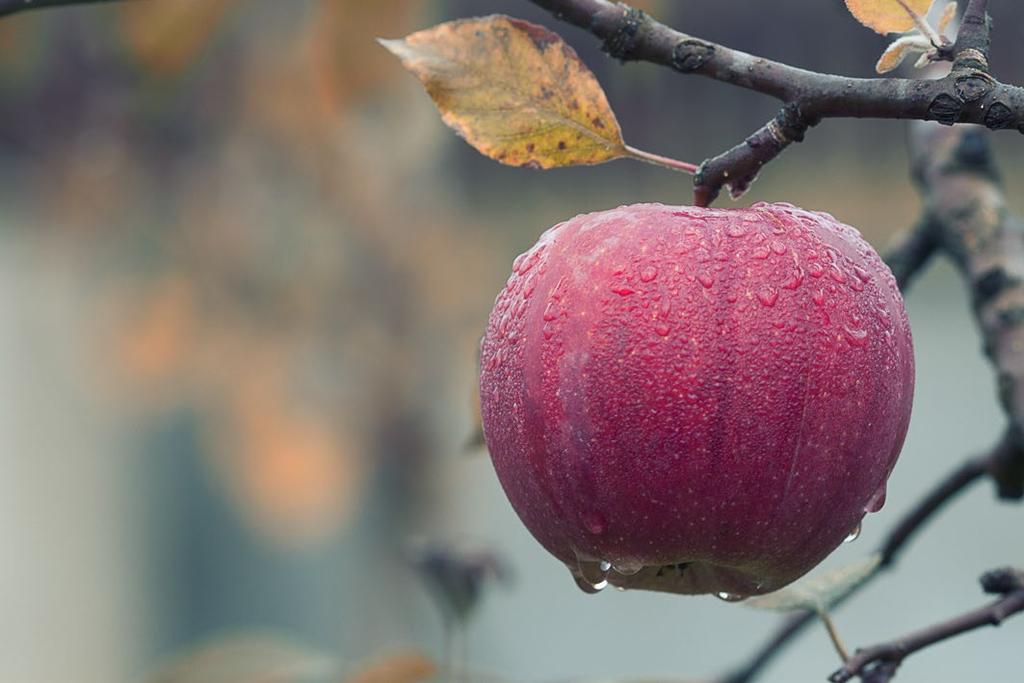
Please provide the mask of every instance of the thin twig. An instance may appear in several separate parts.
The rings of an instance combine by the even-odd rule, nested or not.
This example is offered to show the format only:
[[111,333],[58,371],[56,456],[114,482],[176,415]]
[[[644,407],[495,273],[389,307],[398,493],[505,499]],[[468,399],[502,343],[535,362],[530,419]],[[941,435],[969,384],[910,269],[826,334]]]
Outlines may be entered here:
[[890,641],[859,650],[838,670],[828,678],[833,683],[845,683],[856,676],[871,672],[877,665],[885,664],[886,678],[880,678],[875,671],[874,681],[888,681],[895,673],[896,669],[906,657],[925,648],[945,640],[987,625],[997,626],[1010,616],[1024,611],[1024,582],[1021,571],[1008,569],[989,573],[983,579],[983,583],[999,583],[1011,589],[990,592],[999,592],[1003,595],[997,600],[985,606]]
[[943,42],[942,36],[937,33],[927,21],[926,17],[919,14],[915,11],[903,0],[896,0],[899,4],[910,17],[921,34],[926,37],[934,48],[940,48]]
[[[1024,227],[1008,214],[984,129],[969,127],[942,128],[920,123],[914,130],[911,146],[915,178],[926,201],[922,220],[900,239],[887,259],[903,288],[934,253],[941,251],[952,257],[971,285],[976,315],[989,353],[999,373],[1001,398],[1012,425],[986,456],[966,460],[924,496],[890,532],[881,547],[883,569],[891,567],[912,538],[954,497],[987,474],[995,481],[1000,498],[1019,501],[1024,495],[1024,449],[1019,426],[1024,425]],[[789,642],[814,620],[813,612],[790,616],[741,669],[724,679],[730,683],[747,683],[755,679]],[[872,674],[882,681],[887,666]]]
[[824,625],[831,641],[836,651],[843,662],[849,661],[850,657],[849,653],[828,610],[823,609],[818,612],[818,616]]
[[563,20],[587,30],[603,41],[605,51],[621,61],[642,60],[667,66],[682,73],[700,75],[775,97],[785,103],[784,112],[741,144],[703,164],[695,177],[696,203],[705,205],[715,198],[723,186],[730,185],[735,193],[751,182],[758,170],[791,144],[801,140],[805,131],[825,118],[843,117],[935,120],[945,124],[971,121],[991,129],[1024,128],[1024,88],[998,82],[988,72],[989,24],[985,0],[971,0],[952,52],[955,56],[952,72],[943,79],[853,78],[816,72],[755,56],[679,32],[626,5],[605,0],[529,0]]
[[128,0],[0,0],[0,17],[7,16],[25,11],[39,9],[58,7],[116,2],[123,2]]
[[[900,521],[886,537],[879,550],[882,556],[880,569],[891,568],[911,539],[934,517],[935,513],[985,475],[988,471],[992,460],[998,457],[1000,451],[997,447],[987,457],[971,458],[957,467],[945,477],[902,517]],[[748,683],[754,680],[777,655],[798,635],[818,617],[814,611],[807,611],[788,617],[773,636],[753,655],[747,663],[732,673],[722,678],[722,683]],[[834,606],[841,604],[858,592],[880,574],[876,572],[840,599]]]

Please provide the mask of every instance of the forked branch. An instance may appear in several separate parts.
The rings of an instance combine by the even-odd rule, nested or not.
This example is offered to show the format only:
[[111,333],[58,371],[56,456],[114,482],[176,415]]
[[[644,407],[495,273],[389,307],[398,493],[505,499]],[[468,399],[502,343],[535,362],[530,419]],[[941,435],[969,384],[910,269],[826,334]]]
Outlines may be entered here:
[[772,96],[784,102],[783,111],[739,145],[703,163],[695,177],[695,203],[705,205],[713,201],[723,187],[729,186],[736,195],[743,192],[763,165],[772,160],[789,145],[802,140],[806,130],[826,118],[844,117],[934,120],[948,125],[959,122],[975,123],[991,129],[1024,128],[1024,88],[998,82],[988,72],[989,25],[986,0],[972,0],[965,12],[961,32],[948,56],[953,59],[953,70],[943,79],[853,78],[816,72],[758,57],[679,32],[624,4],[601,0],[530,0],[561,19],[588,30],[603,41],[604,51],[622,61],[641,60],[660,64],[686,74],[696,74]]
[[1024,572],[1016,569],[1002,569],[987,573],[980,580],[986,593],[1001,595],[998,599],[985,606],[890,641],[859,650],[838,670],[828,678],[833,683],[845,683],[856,676],[872,683],[887,683],[894,675],[898,667],[906,657],[927,647],[984,626],[998,626],[1007,618],[1024,611]]

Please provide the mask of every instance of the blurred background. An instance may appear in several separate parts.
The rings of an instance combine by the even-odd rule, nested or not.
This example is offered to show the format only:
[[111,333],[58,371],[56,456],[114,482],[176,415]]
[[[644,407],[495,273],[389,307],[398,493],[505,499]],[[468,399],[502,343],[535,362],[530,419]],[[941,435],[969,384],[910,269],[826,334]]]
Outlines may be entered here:
[[[556,23],[524,0],[143,0],[27,13],[0,20],[0,594],[0,681],[36,683],[143,681],[414,681],[454,647],[476,672],[466,679],[517,683],[709,677],[733,665],[770,632],[777,617],[711,599],[627,593],[582,594],[564,569],[531,539],[504,499],[484,450],[474,445],[475,351],[487,314],[512,262],[545,228],[575,214],[640,201],[689,202],[689,178],[628,161],[544,173],[500,166],[481,157],[445,128],[419,84],[373,38],[396,37],[450,18],[501,12],[544,23],[566,36],[601,79],[631,145],[696,163],[742,140],[777,110],[770,98],[646,65],[619,65],[603,56],[588,35]],[[1003,425],[962,284],[947,264],[938,263],[913,287],[908,300],[918,356],[918,389],[911,432],[883,511],[867,519],[861,539],[836,551],[829,566],[863,557],[911,501],[962,457],[993,442]],[[898,568],[835,616],[849,644],[871,644],[981,603],[976,577],[987,568],[1024,561],[1019,508],[998,505],[985,483],[943,512]],[[878,248],[916,217],[920,205],[908,178],[903,123],[829,120],[771,166],[741,203],[782,200],[831,213],[860,229]],[[886,42],[852,20],[839,0],[649,0],[635,3],[692,34],[805,67],[867,77]],[[926,651],[905,664],[900,681],[1016,680],[1024,623],[1012,622]],[[994,68],[1004,81],[1024,82],[1024,6],[995,1]],[[839,664],[817,628],[772,666],[765,681],[821,680]],[[997,135],[1011,204],[1023,211],[1021,136]],[[439,603],[436,579],[468,581]]]

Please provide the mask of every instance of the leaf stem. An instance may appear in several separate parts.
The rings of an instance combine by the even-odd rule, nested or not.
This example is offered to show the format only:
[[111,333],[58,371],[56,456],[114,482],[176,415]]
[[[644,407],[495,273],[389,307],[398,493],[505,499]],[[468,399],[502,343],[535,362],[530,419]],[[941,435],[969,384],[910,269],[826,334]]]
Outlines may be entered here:
[[909,14],[918,29],[929,41],[934,48],[939,48],[946,43],[942,36],[932,28],[925,17],[919,14],[906,4],[905,0],[897,0],[898,4]]
[[648,163],[660,166],[692,175],[696,173],[698,166],[694,164],[689,163],[637,149],[628,145],[624,145],[624,148],[630,157]]
[[833,645],[844,664],[849,661],[850,657],[849,653],[843,642],[836,626],[827,609],[818,609],[818,614],[827,631]]

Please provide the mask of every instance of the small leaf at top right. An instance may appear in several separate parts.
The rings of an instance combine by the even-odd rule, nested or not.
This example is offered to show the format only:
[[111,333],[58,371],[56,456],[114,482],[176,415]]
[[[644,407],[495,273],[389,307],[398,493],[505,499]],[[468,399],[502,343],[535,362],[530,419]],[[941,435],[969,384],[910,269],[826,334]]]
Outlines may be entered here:
[[914,28],[915,24],[914,15],[921,17],[926,15],[934,0],[845,0],[848,9],[859,22],[880,34],[901,33]]

